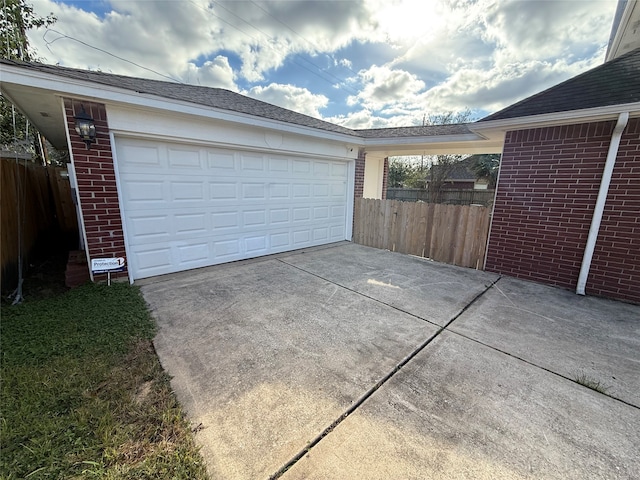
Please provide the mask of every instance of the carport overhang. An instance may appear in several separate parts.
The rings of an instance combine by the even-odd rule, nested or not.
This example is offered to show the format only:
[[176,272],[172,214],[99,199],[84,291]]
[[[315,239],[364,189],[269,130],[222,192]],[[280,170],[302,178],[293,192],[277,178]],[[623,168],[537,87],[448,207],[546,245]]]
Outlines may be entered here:
[[385,163],[386,158],[396,156],[407,156],[461,154],[483,154],[502,153],[506,130],[489,131],[490,135],[473,131],[473,124],[467,126],[467,133],[426,135],[422,136],[407,136],[403,137],[393,136],[377,138],[364,138],[364,148],[366,153],[364,187],[364,196],[370,198],[382,198],[382,191]]
[[420,155],[463,154],[497,153],[501,152],[505,134],[488,137],[471,131],[467,134],[424,136],[377,138],[373,139],[365,139],[364,144],[366,152],[372,156],[379,157]]

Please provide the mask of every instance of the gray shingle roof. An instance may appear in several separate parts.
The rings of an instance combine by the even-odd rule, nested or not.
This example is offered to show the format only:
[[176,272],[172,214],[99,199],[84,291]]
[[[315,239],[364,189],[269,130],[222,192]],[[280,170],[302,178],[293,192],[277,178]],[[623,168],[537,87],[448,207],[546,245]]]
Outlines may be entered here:
[[446,125],[432,125],[422,126],[400,127],[375,129],[357,130],[358,134],[365,138],[378,138],[401,137],[430,136],[459,135],[468,134],[472,133],[469,129],[467,124],[450,124]]
[[446,181],[476,181],[476,176],[472,169],[474,163],[478,156],[476,154],[449,165],[440,165],[436,164],[431,167],[435,170],[440,170],[444,168],[448,169],[447,174]]
[[347,135],[359,136],[354,130],[337,125],[264,102],[224,89],[192,85],[174,82],[146,79],[101,72],[76,69],[45,64],[13,61],[2,59],[0,63],[33,69],[41,72],[88,82],[116,87],[142,94],[147,94],[196,104],[255,116]]
[[480,122],[531,116],[536,115],[630,103],[640,102],[640,48],[626,54],[557,85],[523,100],[480,120]]
[[4,59],[0,59],[0,64],[12,65],[58,76],[125,89],[142,94],[147,94],[250,115],[352,136],[366,138],[411,137],[467,134],[471,133],[466,124],[407,127],[356,130],[341,126],[283,108],[224,89],[200,86],[126,76],[96,71],[91,71],[31,62],[23,62]]

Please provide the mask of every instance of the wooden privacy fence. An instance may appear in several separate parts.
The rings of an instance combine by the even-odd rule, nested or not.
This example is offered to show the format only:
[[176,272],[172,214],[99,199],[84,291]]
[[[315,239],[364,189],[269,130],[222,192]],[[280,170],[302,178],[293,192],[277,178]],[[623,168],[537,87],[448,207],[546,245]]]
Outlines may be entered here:
[[387,199],[394,200],[410,201],[411,202],[419,201],[457,205],[465,205],[478,204],[488,206],[492,204],[494,199],[495,193],[494,189],[486,190],[462,189],[442,189],[432,196],[428,189],[406,188],[387,188]]
[[78,230],[76,213],[71,194],[70,181],[60,176],[61,167],[45,167],[31,163],[18,162],[12,159],[1,159],[0,196],[0,220],[1,226],[0,247],[1,275],[0,280],[4,285],[8,271],[15,270],[20,249],[26,257],[33,248],[40,234],[56,227],[63,233],[69,233]]
[[439,262],[479,269],[484,269],[484,259],[490,220],[490,209],[486,207],[404,202],[392,200],[360,199],[355,200],[354,243],[429,258]]

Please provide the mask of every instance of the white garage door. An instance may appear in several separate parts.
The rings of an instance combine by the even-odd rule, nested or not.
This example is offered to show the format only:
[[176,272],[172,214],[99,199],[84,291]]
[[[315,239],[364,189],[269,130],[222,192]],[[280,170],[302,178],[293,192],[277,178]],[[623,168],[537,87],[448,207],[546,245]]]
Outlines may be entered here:
[[348,163],[339,161],[310,159],[259,152],[249,152],[117,137],[115,143],[128,246],[129,268],[135,279],[345,240],[347,231]]

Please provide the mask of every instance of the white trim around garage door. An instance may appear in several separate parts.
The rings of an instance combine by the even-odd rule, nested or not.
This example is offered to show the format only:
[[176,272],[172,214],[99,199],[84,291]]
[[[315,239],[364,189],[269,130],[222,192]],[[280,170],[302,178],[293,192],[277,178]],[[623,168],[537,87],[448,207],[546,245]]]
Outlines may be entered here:
[[130,276],[132,280],[351,239],[353,211],[353,184],[354,164],[353,160],[292,155],[266,150],[262,151],[121,136],[113,136],[117,180]]

